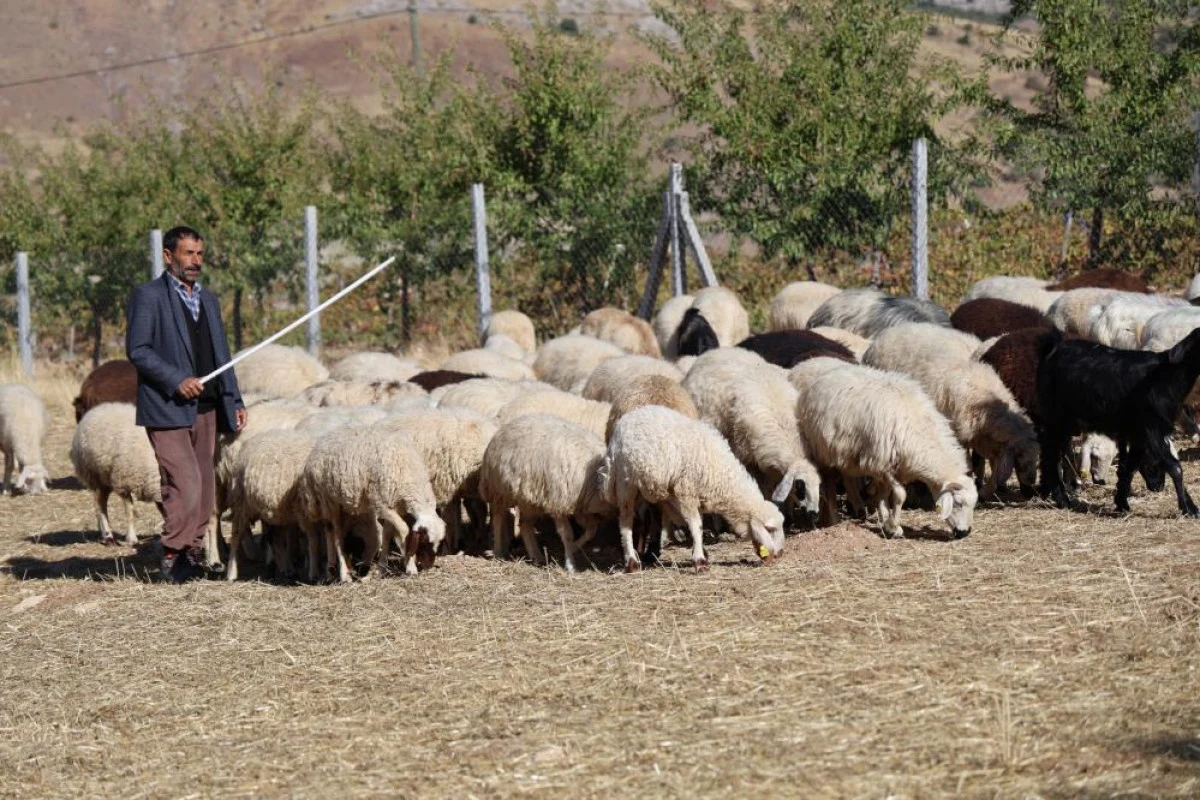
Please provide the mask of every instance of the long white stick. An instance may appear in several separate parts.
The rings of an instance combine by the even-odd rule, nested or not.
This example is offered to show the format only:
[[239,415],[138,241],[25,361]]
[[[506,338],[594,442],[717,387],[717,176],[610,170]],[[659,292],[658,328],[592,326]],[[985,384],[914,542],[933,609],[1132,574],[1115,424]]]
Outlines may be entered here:
[[236,356],[232,360],[200,379],[202,384],[207,382],[267,345],[275,341],[306,322],[310,317],[317,314],[343,297],[389,266],[395,260],[394,256],[389,258],[322,303],[282,329],[267,339]]

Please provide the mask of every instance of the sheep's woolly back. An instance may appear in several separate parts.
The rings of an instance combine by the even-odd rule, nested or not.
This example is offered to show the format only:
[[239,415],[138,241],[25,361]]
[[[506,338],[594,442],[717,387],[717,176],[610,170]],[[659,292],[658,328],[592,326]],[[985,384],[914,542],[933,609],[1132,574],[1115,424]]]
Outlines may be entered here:
[[744,529],[751,519],[762,519],[768,508],[774,510],[744,466],[734,455],[728,443],[714,427],[702,421],[690,419],[668,408],[652,405],[635,409],[621,418],[614,427],[606,459],[609,499],[618,504],[642,498],[657,505],[674,497],[699,507],[702,512],[719,514],[737,529]]
[[89,490],[107,489],[121,497],[157,503],[161,498],[159,468],[152,448],[144,430],[136,425],[136,406],[124,403],[103,403],[87,412],[77,426],[70,448],[70,458],[77,478]]
[[1046,313],[1053,326],[1070,338],[1087,338],[1091,324],[1098,312],[1093,315],[1092,308],[1106,298],[1120,294],[1114,290],[1101,288],[1083,288],[1065,292],[1055,300]]
[[797,420],[814,461],[851,477],[891,477],[902,483],[921,481],[936,491],[947,483],[968,473],[966,454],[951,429],[950,424],[915,380],[900,374],[829,359],[813,359],[797,365],[789,372],[789,380],[798,391]]
[[612,398],[637,377],[655,375],[679,382],[683,379],[683,372],[672,363],[656,358],[640,355],[625,355],[606,360],[597,366],[589,376],[581,394],[585,399],[611,402]]
[[359,352],[346,356],[329,369],[329,377],[334,380],[356,382],[389,381],[405,381],[422,371],[420,365],[413,361],[399,358],[387,352]]
[[829,298],[840,292],[840,288],[814,281],[799,281],[788,284],[776,294],[771,303],[769,311],[769,329],[773,331],[806,329],[809,318],[816,309]]
[[712,328],[721,346],[726,347],[733,346],[749,336],[749,318],[737,295],[726,287],[715,286],[702,289],[696,292],[691,307],[697,309]]
[[464,408],[443,408],[401,413],[389,417],[375,424],[377,430],[404,433],[408,435],[424,460],[437,503],[444,504],[457,497],[472,495],[477,492],[478,474],[485,449],[499,427],[494,419]]
[[366,382],[329,380],[311,386],[303,391],[301,397],[313,407],[383,405],[402,397],[425,397],[427,393],[420,387],[405,380],[379,380]]
[[588,429],[600,437],[604,436],[611,407],[609,403],[585,399],[576,395],[559,391],[552,391],[525,395],[514,399],[499,412],[498,421],[503,424],[519,417],[534,414],[547,414],[559,417]]
[[652,328],[663,356],[668,359],[675,359],[678,355],[678,340],[677,333],[685,312],[690,308],[694,300],[693,295],[683,294],[667,300],[655,316],[652,322]]
[[1157,352],[1162,352],[1168,350],[1183,339],[1195,329],[1200,327],[1200,308],[1187,306],[1160,311],[1147,320],[1141,331],[1142,337],[1139,343],[1140,349]]
[[1119,349],[1137,349],[1143,338],[1142,328],[1151,317],[1173,306],[1192,308],[1179,298],[1121,292],[1101,299],[1092,305],[1088,311],[1090,322],[1087,339]]
[[515,381],[500,379],[483,378],[465,381],[445,387],[438,399],[438,408],[466,408],[492,418],[497,417],[501,409],[514,399],[525,394],[540,392],[554,391],[555,387],[536,381]]
[[1046,280],[1029,277],[993,276],[979,281],[972,285],[962,299],[963,302],[986,298],[1001,299],[1034,308],[1046,314],[1051,306],[1063,293],[1058,291],[1049,291],[1046,287],[1050,284]]
[[290,397],[298,395],[307,387],[328,379],[329,371],[319,362],[301,348],[272,344],[264,347],[234,366],[240,392],[260,394],[270,397]]
[[448,370],[510,380],[525,380],[534,378],[533,370],[521,361],[510,358],[497,351],[484,348],[478,348],[458,352],[452,355],[441,364],[439,369]]
[[614,344],[629,353],[657,357],[661,356],[661,350],[649,323],[624,310],[610,307],[604,307],[590,312],[585,316],[578,332]]
[[85,378],[73,403],[77,423],[87,411],[101,403],[114,402],[136,403],[138,379],[136,369],[131,362],[121,359],[106,362],[93,369]]
[[230,499],[236,515],[249,522],[256,519],[272,525],[293,525],[305,520],[297,503],[297,492],[307,458],[320,437],[315,432],[296,430],[271,430],[256,436],[241,448],[235,463]]
[[640,375],[632,379],[618,390],[613,398],[611,408],[605,430],[605,442],[610,441],[615,424],[620,418],[634,409],[648,405],[657,405],[672,409],[691,419],[699,419],[699,413],[688,391],[678,382],[670,378],[659,375]]
[[389,412],[384,408],[377,406],[343,406],[316,409],[294,426],[294,430],[315,433],[325,433],[341,427],[368,425],[373,424],[385,418]]
[[320,438],[306,460],[298,492],[298,502],[303,514],[329,520],[337,508],[346,515],[378,518],[381,509],[390,509],[400,513],[435,513],[436,502],[427,469],[421,456],[411,439],[405,433],[388,433],[384,435],[372,427],[341,428]]
[[532,353],[536,351],[537,347],[535,328],[530,318],[523,313],[515,310],[500,310],[492,313],[488,321],[485,337],[485,342],[495,335],[504,335],[511,339],[527,353]]
[[568,334],[545,343],[539,350],[532,368],[538,379],[567,392],[578,382],[586,380],[597,366],[607,359],[625,355],[625,351],[613,344],[583,334]]
[[826,326],[841,328],[871,339],[887,327],[912,322],[926,322],[949,326],[949,313],[932,302],[906,297],[890,296],[873,289],[854,289],[841,292],[831,297],[815,310],[809,319],[809,329]]
[[879,333],[862,356],[862,363],[871,366],[911,374],[920,369],[924,363],[932,361],[949,361],[968,362],[982,342],[974,335],[928,323],[906,323],[887,328]]
[[42,448],[50,423],[50,417],[38,395],[30,388],[21,384],[0,384],[0,452],[12,454],[22,469],[27,466],[34,467],[44,466]]
[[241,447],[252,438],[268,430],[291,429],[314,412],[312,407],[299,398],[277,398],[256,403],[248,407],[247,424],[241,431],[219,436],[216,458],[216,480],[219,494],[230,486],[238,453]]
[[871,344],[871,340],[849,331],[839,328],[828,326],[819,326],[808,330],[841,344],[851,351],[857,360],[861,360],[864,353]]
[[497,509],[518,508],[522,516],[565,516],[589,514],[611,516],[614,510],[604,496],[600,469],[604,459],[604,444],[592,431],[553,415],[535,414],[517,418],[501,426],[486,448],[480,470],[479,491],[481,498],[492,504],[494,514]]
[[525,363],[525,359],[529,355],[515,340],[504,334],[493,334],[488,336],[483,348],[488,351],[492,351],[511,359]]

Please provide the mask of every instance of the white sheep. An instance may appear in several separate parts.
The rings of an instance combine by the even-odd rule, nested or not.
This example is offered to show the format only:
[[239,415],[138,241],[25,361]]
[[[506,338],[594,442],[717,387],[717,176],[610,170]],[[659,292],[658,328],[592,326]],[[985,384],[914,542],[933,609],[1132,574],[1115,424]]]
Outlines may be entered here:
[[911,297],[891,296],[874,289],[854,289],[843,291],[831,297],[814,310],[808,321],[809,329],[826,326],[841,328],[867,338],[872,338],[885,328],[909,322],[929,322],[949,327],[949,315],[946,310],[929,301],[923,301]]
[[1039,455],[1037,432],[1029,418],[995,371],[988,365],[970,359],[981,344],[974,336],[922,324],[907,324],[889,328],[878,335],[863,357],[863,365],[899,372],[914,378],[929,395],[937,409],[948,418],[960,442],[986,459],[993,467],[984,494],[990,497],[1015,466],[1021,486],[1027,493],[1034,486]]
[[440,364],[440,369],[510,380],[525,380],[534,378],[534,370],[522,361],[508,357],[495,350],[484,348],[479,348],[456,352]]
[[717,286],[703,288],[696,292],[691,307],[697,309],[712,328],[721,346],[725,347],[734,346],[749,336],[749,318],[737,295],[728,288]]
[[812,515],[817,512],[821,478],[809,459],[795,419],[797,395],[784,370],[768,363],[756,354],[734,346],[708,351],[700,356],[681,384],[691,395],[701,418],[725,436],[735,456],[770,487],[772,500],[780,504],[789,498],[795,486],[801,506]]
[[978,281],[970,287],[962,299],[964,303],[971,300],[987,298],[1000,299],[1037,309],[1046,314],[1052,305],[1064,292],[1046,290],[1050,282],[1042,279],[1029,277],[994,276]]
[[356,382],[389,381],[405,381],[422,371],[421,366],[414,361],[399,358],[392,354],[384,352],[358,352],[346,356],[331,367],[329,371],[329,377],[335,380]]
[[526,354],[536,352],[537,347],[535,327],[529,317],[521,312],[514,310],[500,310],[492,313],[489,317],[485,336],[485,342],[496,335],[505,335],[522,348]]
[[691,306],[695,298],[687,293],[670,298],[666,301],[655,316],[652,322],[652,327],[663,357],[674,360],[678,357],[678,340],[677,333],[685,313]]
[[503,407],[519,396],[530,393],[546,391],[555,391],[555,387],[538,381],[517,381],[501,379],[480,378],[469,380],[443,387],[437,400],[438,408],[467,408],[489,417],[495,418]]
[[641,375],[633,378],[614,394],[604,437],[606,443],[610,441],[615,424],[623,416],[636,408],[649,405],[658,405],[673,409],[679,413],[692,419],[699,419],[699,413],[691,396],[681,384],[671,378],[660,375]]
[[529,355],[515,340],[504,334],[493,334],[488,337],[482,349],[495,352],[510,359],[524,363]]
[[[0,384],[0,450],[4,455],[4,478],[0,488],[0,493],[11,489],[14,493],[19,490],[31,495],[47,492],[48,473],[43,462],[42,448],[50,423],[50,418],[40,398],[31,388],[20,384]],[[18,474],[16,484],[11,483],[15,465]]]
[[1080,448],[1078,472],[1081,476],[1087,474],[1095,485],[1104,485],[1112,465],[1116,458],[1118,451],[1116,443],[1109,437],[1096,433],[1090,433],[1084,439]]
[[159,468],[152,448],[144,430],[136,425],[136,407],[126,403],[104,403],[89,410],[79,422],[71,443],[70,457],[76,476],[84,487],[92,492],[97,508],[98,525],[102,544],[114,544],[115,540],[108,516],[108,500],[113,493],[122,499],[126,509],[127,526],[124,544],[130,547],[136,546],[138,540],[135,524],[134,501],[161,502],[161,485]]
[[870,345],[872,340],[846,330],[830,326],[820,326],[810,329],[815,333],[841,344],[851,351],[855,358],[861,361],[862,356]]
[[1063,292],[1052,304],[1046,312],[1047,317],[1054,326],[1068,337],[1084,338],[1088,336],[1092,323],[1099,312],[1093,313],[1092,308],[1105,299],[1122,294],[1116,290],[1096,287],[1084,287]]
[[419,385],[406,381],[393,380],[351,381],[328,380],[308,387],[299,395],[313,407],[383,405],[402,397],[424,397],[427,393]]
[[1143,338],[1142,329],[1153,316],[1172,306],[1191,308],[1178,298],[1136,293],[1120,293],[1119,295],[1106,297],[1091,307],[1092,320],[1088,332],[1088,339],[1118,349],[1137,350]]
[[[520,534],[528,556],[539,565],[543,560],[536,539],[535,520],[543,516],[552,518],[564,548],[564,565],[569,573],[575,570],[575,553],[594,537],[599,523],[614,516],[614,509],[604,490],[602,470],[605,454],[604,444],[593,432],[555,416],[535,414],[517,418],[502,426],[487,446],[480,470],[479,495],[490,504],[492,512],[494,558],[506,558],[508,549],[508,510],[516,509]],[[570,521],[574,517],[584,528],[584,534],[576,540]]]
[[260,349],[234,366],[240,392],[260,394],[270,397],[290,397],[298,395],[308,386],[329,379],[329,371],[316,359],[306,353],[302,348],[271,344]]
[[603,307],[590,312],[584,317],[578,332],[612,343],[629,353],[657,357],[661,357],[661,351],[652,328],[647,322],[624,310],[610,307]]
[[[840,471],[845,478],[871,478],[871,496],[877,504],[884,533],[891,537],[904,536],[899,517],[906,496],[905,483],[919,481],[926,484],[937,501],[939,515],[948,522],[957,539],[969,534],[978,497],[973,478],[969,475],[966,455],[946,420],[919,384],[908,376],[826,358],[808,359],[790,370],[789,379],[798,391],[797,420],[812,457],[821,466]],[[832,483],[828,480],[823,489],[833,509]]]
[[648,405],[629,412],[615,424],[605,459],[606,493],[619,510],[619,526],[627,572],[640,571],[641,560],[633,544],[633,518],[640,500],[658,506],[664,521],[684,523],[691,534],[693,565],[698,572],[709,566],[703,548],[702,513],[719,514],[741,538],[750,535],[762,560],[768,561],[783,550],[784,522],[782,512],[762,494],[752,477],[731,451],[728,443],[710,424],[688,418],[664,406]]
[[774,296],[769,309],[769,331],[791,330],[804,330],[813,311],[828,299],[842,290],[838,287],[815,281],[798,281],[787,284]]
[[604,436],[611,408],[610,403],[585,399],[578,395],[557,391],[531,393],[515,398],[502,409],[496,417],[502,425],[519,417],[534,414],[550,414],[574,423],[588,429],[600,437]]
[[645,375],[659,375],[678,382],[682,381],[683,373],[676,365],[661,359],[640,355],[625,355],[603,361],[592,371],[582,389],[582,398],[610,402],[615,395],[634,378]]
[[1141,330],[1140,349],[1156,352],[1162,352],[1168,350],[1188,335],[1193,330],[1200,327],[1200,308],[1189,305],[1159,311],[1147,320]]
[[625,351],[611,343],[581,334],[570,334],[550,340],[542,345],[533,364],[533,370],[537,379],[568,392],[578,383],[585,382],[587,378],[600,363],[607,359],[625,355]]
[[[381,433],[370,426],[337,429],[318,440],[305,462],[298,492],[300,507],[309,519],[319,519],[327,523],[326,544],[329,570],[342,582],[349,581],[350,576],[343,545],[348,525],[352,519],[361,519],[371,525],[372,533],[367,539],[364,560],[367,565],[378,555],[382,566],[387,557],[390,537],[385,537],[381,523],[388,526],[402,550],[406,573],[417,572],[416,559],[421,536],[434,551],[444,538],[445,525],[436,512],[436,502],[428,473],[421,455],[409,436],[403,433]],[[411,527],[405,519],[405,514],[413,518]]]
[[349,426],[371,425],[384,419],[392,412],[380,406],[333,406],[314,409],[312,413],[296,423],[293,429],[314,434],[323,434],[338,428]]

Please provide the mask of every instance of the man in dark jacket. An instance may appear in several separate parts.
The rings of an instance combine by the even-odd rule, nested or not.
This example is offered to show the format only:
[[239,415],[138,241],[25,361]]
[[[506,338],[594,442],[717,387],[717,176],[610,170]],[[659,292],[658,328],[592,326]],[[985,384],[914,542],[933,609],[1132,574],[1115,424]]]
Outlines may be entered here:
[[198,231],[180,226],[167,232],[163,239],[166,273],[134,290],[127,309],[127,356],[138,371],[136,424],[145,427],[160,468],[162,500],[159,506],[164,522],[161,540],[163,551],[161,567],[164,578],[176,584],[204,574],[204,543],[215,495],[214,455],[217,432],[239,431],[246,424],[246,413],[233,370],[227,370],[204,385],[198,379],[231,360],[217,298],[198,283],[203,264],[204,242]]

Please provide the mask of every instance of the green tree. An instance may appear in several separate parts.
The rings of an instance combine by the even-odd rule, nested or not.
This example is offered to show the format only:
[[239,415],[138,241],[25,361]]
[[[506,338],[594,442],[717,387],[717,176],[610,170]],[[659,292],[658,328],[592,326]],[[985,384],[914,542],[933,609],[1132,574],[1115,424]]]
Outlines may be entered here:
[[929,144],[929,194],[935,204],[980,176],[979,143],[967,135],[952,141],[936,133],[933,124],[955,109],[983,100],[982,83],[964,81],[946,62],[920,59],[918,51],[924,20],[899,0],[824,0],[763,5],[751,13],[721,1],[715,5],[670,0],[654,9],[675,35],[646,39],[662,61],[654,74],[684,121],[700,131],[684,138],[692,156],[688,171],[696,207],[718,213],[726,228],[757,243],[767,258],[782,257],[792,268],[811,258],[828,247],[863,254],[880,252],[896,217],[908,213],[911,178],[910,156],[914,139],[925,136]]
[[[1156,0],[1017,0],[1012,6],[1010,22],[1020,16],[1034,15],[1040,27],[1028,55],[999,61],[1006,69],[1039,70],[1048,77],[1048,88],[1037,96],[1034,110],[1024,111],[1007,102],[996,106],[1007,125],[999,144],[1018,166],[1036,177],[1032,198],[1039,207],[1063,211],[1092,209],[1089,243],[1089,267],[1104,260],[1134,264],[1147,250],[1153,259],[1169,255],[1161,232],[1186,209],[1180,198],[1188,196],[1187,182],[1196,156],[1191,114],[1200,108],[1200,31],[1189,3]],[[1122,235],[1103,241],[1104,217],[1111,216]]]

